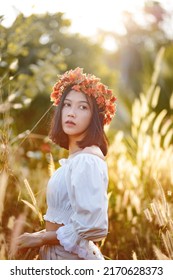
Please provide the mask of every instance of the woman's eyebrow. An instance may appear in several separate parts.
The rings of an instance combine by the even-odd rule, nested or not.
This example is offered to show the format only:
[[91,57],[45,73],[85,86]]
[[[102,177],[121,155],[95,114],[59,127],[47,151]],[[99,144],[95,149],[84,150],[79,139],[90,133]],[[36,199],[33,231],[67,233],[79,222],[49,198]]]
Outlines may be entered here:
[[[85,103],[89,104],[89,102],[84,100],[80,100],[76,102],[81,103]],[[66,97],[65,101],[69,101],[72,102],[72,100],[67,98]]]
[[89,102],[87,101],[79,101],[79,103],[85,103],[89,104]]

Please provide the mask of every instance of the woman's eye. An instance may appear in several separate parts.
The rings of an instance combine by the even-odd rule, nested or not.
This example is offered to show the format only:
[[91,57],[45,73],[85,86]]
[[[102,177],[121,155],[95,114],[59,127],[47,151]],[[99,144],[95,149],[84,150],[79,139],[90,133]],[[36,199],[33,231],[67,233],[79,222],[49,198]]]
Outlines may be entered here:
[[79,107],[83,110],[87,109],[87,107],[82,105]]
[[69,107],[71,105],[68,103],[64,103],[64,107]]

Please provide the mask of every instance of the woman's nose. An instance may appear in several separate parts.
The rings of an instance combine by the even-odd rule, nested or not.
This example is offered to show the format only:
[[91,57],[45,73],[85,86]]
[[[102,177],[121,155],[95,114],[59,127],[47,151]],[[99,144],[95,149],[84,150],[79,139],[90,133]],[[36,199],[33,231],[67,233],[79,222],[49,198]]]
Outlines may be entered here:
[[75,112],[76,111],[72,108],[71,107],[68,113],[68,116],[75,117],[76,116]]

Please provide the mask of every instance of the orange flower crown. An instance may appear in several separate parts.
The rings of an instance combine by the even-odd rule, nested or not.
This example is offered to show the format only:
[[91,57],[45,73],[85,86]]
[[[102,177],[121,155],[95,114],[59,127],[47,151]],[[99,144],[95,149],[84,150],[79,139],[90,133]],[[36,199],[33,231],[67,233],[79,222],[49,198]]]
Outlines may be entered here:
[[64,74],[59,76],[59,78],[57,82],[54,86],[53,88],[53,92],[51,94],[51,101],[53,101],[55,106],[57,106],[58,105],[65,90],[66,90],[70,85],[73,90],[80,92],[84,92],[83,93],[89,96],[93,96],[95,98],[99,108],[103,108],[104,112],[104,124],[109,124],[114,116],[116,111],[116,107],[115,104],[116,98],[113,94],[112,90],[108,89],[109,88],[102,83],[101,83],[99,78],[95,77],[94,75],[88,74],[83,73],[83,69],[78,67],[76,69],[65,72]]

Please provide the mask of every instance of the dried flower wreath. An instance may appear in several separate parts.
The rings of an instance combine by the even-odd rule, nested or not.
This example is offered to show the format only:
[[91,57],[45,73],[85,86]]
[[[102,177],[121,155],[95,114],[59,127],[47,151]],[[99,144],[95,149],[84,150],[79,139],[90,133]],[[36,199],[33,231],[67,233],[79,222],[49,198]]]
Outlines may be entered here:
[[51,101],[53,101],[55,106],[57,106],[58,105],[65,90],[66,90],[70,85],[73,90],[80,92],[84,92],[83,93],[89,96],[93,96],[95,98],[99,108],[103,108],[104,114],[104,124],[109,124],[114,116],[116,111],[116,103],[115,105],[116,98],[113,94],[112,90],[108,89],[108,87],[102,83],[101,83],[99,78],[95,77],[94,75],[88,74],[83,73],[83,69],[78,67],[76,69],[68,71],[58,77],[58,81],[56,83],[53,88],[53,92],[51,94]]

